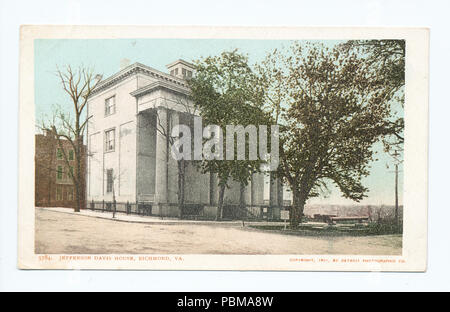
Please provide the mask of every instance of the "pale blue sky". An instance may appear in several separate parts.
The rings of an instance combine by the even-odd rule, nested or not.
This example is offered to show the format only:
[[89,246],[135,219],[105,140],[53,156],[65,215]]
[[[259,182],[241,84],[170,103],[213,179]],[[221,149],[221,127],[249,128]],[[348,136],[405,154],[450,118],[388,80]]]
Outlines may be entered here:
[[[270,52],[275,48],[288,47],[292,41],[272,40],[240,40],[210,39],[75,39],[40,39],[35,41],[35,89],[36,119],[39,120],[50,114],[53,105],[58,104],[64,109],[71,110],[71,105],[69,99],[61,88],[60,83],[55,74],[56,66],[70,65],[75,68],[81,65],[93,68],[96,73],[102,74],[104,78],[116,73],[119,69],[120,60],[126,58],[132,62],[139,62],[167,73],[165,65],[181,58],[188,61],[212,55],[217,55],[224,51],[229,51],[237,48],[240,52],[248,54],[251,63],[259,62]],[[370,190],[368,198],[360,203],[365,204],[394,204],[394,176],[392,159],[382,152],[381,143],[374,148],[378,151],[378,161],[373,162],[370,176],[364,179],[365,184]],[[326,198],[322,197],[310,200],[309,203],[349,204],[353,201],[342,198],[336,188],[331,187],[331,192]],[[401,171],[399,176],[400,202],[402,204],[402,196],[403,176]],[[338,41],[322,41],[327,45],[331,46]],[[388,163],[390,168],[385,168]]]

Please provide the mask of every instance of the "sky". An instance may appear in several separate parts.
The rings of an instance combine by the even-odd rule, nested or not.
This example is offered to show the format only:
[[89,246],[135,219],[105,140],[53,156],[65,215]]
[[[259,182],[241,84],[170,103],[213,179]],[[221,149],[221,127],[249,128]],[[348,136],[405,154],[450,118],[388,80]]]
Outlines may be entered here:
[[[59,79],[55,74],[57,66],[63,68],[69,64],[73,69],[80,66],[92,68],[94,72],[103,75],[104,79],[119,71],[120,62],[123,58],[130,60],[130,64],[137,62],[144,64],[161,71],[167,72],[166,65],[176,60],[181,59],[191,61],[204,57],[217,55],[224,51],[231,51],[235,49],[248,55],[251,64],[262,61],[266,55],[275,49],[286,48],[290,46],[292,41],[283,40],[207,39],[131,39],[35,39],[35,111],[37,123],[50,115],[54,106],[58,105],[69,112],[71,108],[70,100],[67,95],[62,89]],[[394,165],[392,159],[382,151],[382,144],[375,144],[374,149],[378,160],[371,163],[371,174],[363,180],[363,184],[370,189],[367,197],[360,204],[383,205],[394,205]],[[343,198],[337,188],[330,184],[330,191],[325,195],[309,200],[307,204],[356,204],[352,200]],[[402,170],[402,164],[399,168],[399,203],[402,204],[403,175]],[[321,42],[330,47],[339,41],[327,40]]]

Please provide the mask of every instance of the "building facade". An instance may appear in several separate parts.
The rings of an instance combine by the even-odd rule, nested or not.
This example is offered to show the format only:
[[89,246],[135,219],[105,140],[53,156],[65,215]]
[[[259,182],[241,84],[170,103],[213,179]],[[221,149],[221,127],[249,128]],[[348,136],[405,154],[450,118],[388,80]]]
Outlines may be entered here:
[[[168,65],[168,73],[164,73],[142,64],[136,63],[122,68],[119,72],[100,82],[88,100],[88,114],[90,118],[87,131],[87,202],[109,201],[140,203],[150,206],[153,215],[181,217],[182,213],[178,208],[178,174],[177,163],[170,153],[170,143],[167,135],[176,124],[190,125],[194,114],[193,107],[188,98],[189,91],[186,80],[193,75],[194,67],[181,59]],[[218,195],[217,178],[212,174],[199,172],[193,164],[188,163],[185,178],[185,204],[201,208],[203,215],[212,217],[216,215]],[[244,191],[245,203],[247,207],[258,209],[264,205],[264,174],[254,174],[251,181]],[[239,204],[241,192],[238,183],[232,183],[225,193],[224,205],[232,206]]]
[[[76,199],[75,188],[72,180],[69,173],[76,168],[74,151],[72,146],[68,140],[61,140],[62,148],[59,146],[58,141],[53,135],[47,133],[45,134],[39,134],[35,135],[35,205],[39,207],[65,207],[76,208]],[[83,180],[80,188],[82,191],[81,197],[83,202],[85,201],[85,183]],[[81,165],[82,175],[85,176],[85,164],[83,160]],[[63,149],[68,158],[69,167],[63,157]],[[85,152],[85,147],[83,147],[83,155]]]

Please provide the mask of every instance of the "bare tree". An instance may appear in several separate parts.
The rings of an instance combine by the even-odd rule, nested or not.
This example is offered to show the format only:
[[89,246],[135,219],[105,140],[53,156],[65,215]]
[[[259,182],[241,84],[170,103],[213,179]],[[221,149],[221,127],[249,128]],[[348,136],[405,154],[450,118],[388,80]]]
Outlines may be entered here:
[[85,203],[82,202],[84,191],[84,178],[82,167],[85,162],[86,151],[83,144],[83,140],[86,126],[90,116],[86,116],[85,111],[88,99],[92,92],[100,81],[94,74],[92,70],[81,67],[74,70],[68,65],[65,70],[61,70],[57,67],[56,74],[59,79],[63,89],[69,97],[73,107],[73,115],[60,109],[55,109],[51,120],[43,121],[38,127],[54,136],[60,149],[61,149],[66,167],[70,167],[69,159],[63,144],[64,139],[70,143],[74,151],[74,157],[75,167],[73,171],[69,171],[69,176],[73,183],[75,191],[76,203],[75,212],[79,212]]
[[[113,214],[112,218],[115,218],[116,208],[116,184],[127,172],[126,168],[117,172],[112,168],[106,168],[102,171],[104,176],[100,177],[96,177],[99,178],[102,182],[105,175],[108,183],[110,180],[111,186],[109,190],[107,184],[107,193],[112,193],[112,204]],[[102,164],[99,160],[95,158],[93,153],[87,153],[87,157],[90,157],[89,161],[92,162],[96,162],[98,166]]]
[[117,206],[116,197],[116,191],[115,186],[116,184],[120,179],[124,173],[126,171],[123,171],[123,170],[118,173],[117,173],[112,169],[105,169],[104,172],[105,175],[108,175],[108,171],[111,170],[111,177],[110,175],[111,182],[112,202],[112,207],[113,213],[112,218],[115,218],[115,216],[117,209],[116,204]]
[[[167,143],[166,161],[169,161],[171,150],[175,143],[180,138],[179,133],[171,133],[174,126],[172,118],[168,116],[167,120],[163,121],[156,112],[156,131],[166,139]],[[182,212],[185,204],[185,188],[186,170],[189,160],[182,158],[177,160],[178,190],[177,194],[179,211]],[[187,126],[191,129],[193,129],[193,118],[196,114],[197,110],[194,106],[190,104],[187,97],[177,97],[175,105],[180,109],[178,113],[186,116]],[[163,106],[166,110],[170,110],[166,99]],[[144,123],[139,127],[144,127],[151,126],[150,124]],[[193,140],[191,140],[191,151],[193,148]]]

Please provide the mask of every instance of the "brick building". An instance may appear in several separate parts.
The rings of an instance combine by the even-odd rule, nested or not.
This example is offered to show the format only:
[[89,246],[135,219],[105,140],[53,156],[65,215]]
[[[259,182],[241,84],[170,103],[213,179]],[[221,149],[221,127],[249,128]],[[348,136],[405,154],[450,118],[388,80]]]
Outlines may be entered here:
[[[35,137],[35,205],[43,207],[76,207],[76,197],[75,188],[69,173],[76,168],[75,156],[73,148],[69,141],[63,140],[62,144],[69,161],[69,166],[67,166],[61,149],[56,138],[50,134],[37,134]],[[85,200],[85,182],[83,178],[81,182],[82,197],[83,203]],[[85,161],[82,161],[82,176],[85,176]],[[85,154],[85,146],[83,146],[83,154]]]

